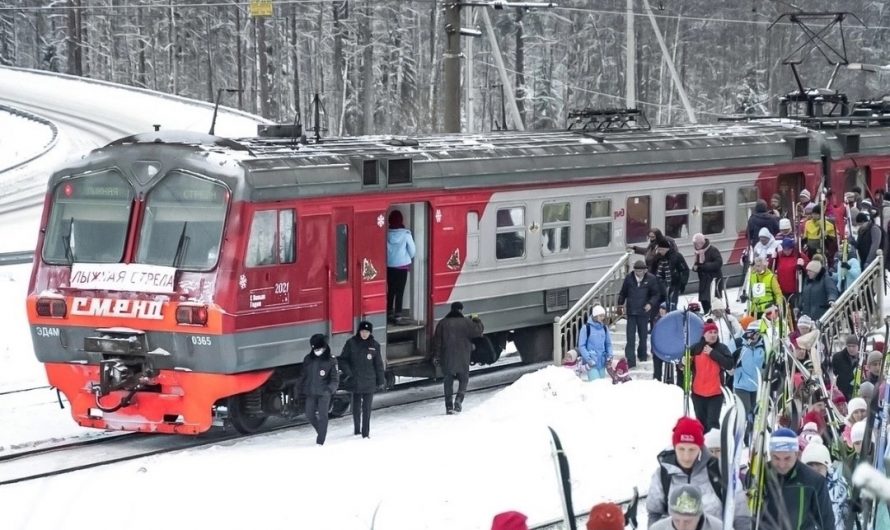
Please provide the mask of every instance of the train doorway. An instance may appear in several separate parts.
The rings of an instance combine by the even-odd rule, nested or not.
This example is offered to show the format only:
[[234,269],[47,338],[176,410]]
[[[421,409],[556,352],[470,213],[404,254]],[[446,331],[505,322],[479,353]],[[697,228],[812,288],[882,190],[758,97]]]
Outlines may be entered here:
[[429,375],[420,366],[428,354],[430,326],[429,289],[430,282],[429,259],[429,207],[427,203],[392,204],[387,213],[387,342],[386,351],[387,367],[403,375]]

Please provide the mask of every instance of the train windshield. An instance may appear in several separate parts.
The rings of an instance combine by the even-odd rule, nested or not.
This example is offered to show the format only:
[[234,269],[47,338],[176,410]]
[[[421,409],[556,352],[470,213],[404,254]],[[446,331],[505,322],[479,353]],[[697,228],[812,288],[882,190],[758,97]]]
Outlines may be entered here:
[[123,257],[133,201],[135,194],[132,188],[117,170],[107,170],[65,179],[57,185],[53,194],[53,204],[44,242],[43,261],[56,264],[70,264],[75,262],[100,263],[119,263]]
[[178,171],[172,171],[149,192],[139,239],[136,261],[145,264],[171,266],[188,270],[207,270],[213,268],[217,261],[228,204],[228,190],[223,185],[198,176]]

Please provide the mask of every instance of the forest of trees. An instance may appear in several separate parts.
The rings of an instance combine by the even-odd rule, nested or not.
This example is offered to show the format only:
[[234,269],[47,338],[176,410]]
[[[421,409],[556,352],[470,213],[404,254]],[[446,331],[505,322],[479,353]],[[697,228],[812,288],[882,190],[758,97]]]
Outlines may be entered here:
[[[273,17],[250,18],[249,0],[0,0],[0,64],[67,73],[213,101],[219,88],[241,89],[241,93],[224,95],[224,104],[281,121],[292,121],[297,113],[311,123],[313,94],[320,93],[326,134],[402,134],[441,131],[443,119],[443,57],[445,49],[444,10],[458,0],[275,0]],[[514,8],[489,10],[521,116],[527,128],[565,127],[567,111],[579,107],[622,107],[625,82],[625,0],[558,0],[555,7],[527,10]],[[731,112],[775,113],[778,98],[795,87],[790,71],[781,61],[800,41],[801,31],[789,23],[766,29],[782,12],[792,10],[790,3],[773,0],[650,0],[659,26],[699,120],[710,121]],[[682,123],[686,119],[641,0],[636,0],[637,103],[653,123]],[[845,23],[849,61],[884,65],[890,63],[890,4],[882,0],[805,0],[807,11],[850,11],[862,18],[867,28],[851,17]],[[489,41],[476,37],[472,56],[475,72],[472,107],[477,130],[497,128],[501,110],[500,81]],[[856,99],[884,96],[890,74],[841,71],[834,85]],[[800,69],[809,86],[825,86],[833,70],[821,56],[810,53]],[[475,27],[481,22],[468,20],[470,10],[465,8],[463,27]]]

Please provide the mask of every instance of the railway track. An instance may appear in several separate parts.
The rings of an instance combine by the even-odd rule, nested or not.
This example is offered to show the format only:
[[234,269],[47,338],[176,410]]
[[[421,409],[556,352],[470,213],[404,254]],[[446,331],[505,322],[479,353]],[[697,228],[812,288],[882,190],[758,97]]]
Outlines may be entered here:
[[[217,444],[229,441],[254,439],[297,428],[309,424],[305,419],[294,422],[280,422],[253,434],[243,435],[227,430],[215,429],[195,437],[130,433],[110,433],[96,437],[20,451],[0,456],[0,486],[30,481],[157,455]],[[416,381],[401,385],[395,390],[379,395],[374,401],[374,410],[380,410],[405,406],[443,398],[442,388],[438,381]],[[517,364],[474,370],[467,393],[476,393],[493,390],[509,385],[523,375],[543,367],[547,364],[521,365]],[[344,418],[332,420],[332,424],[349,420]]]

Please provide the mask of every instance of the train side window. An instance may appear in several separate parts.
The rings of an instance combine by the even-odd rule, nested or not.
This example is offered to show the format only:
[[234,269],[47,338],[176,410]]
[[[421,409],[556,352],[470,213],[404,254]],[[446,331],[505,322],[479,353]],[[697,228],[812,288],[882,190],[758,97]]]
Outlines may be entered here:
[[611,211],[612,213],[611,200],[607,199],[587,201],[585,208],[585,249],[590,249],[607,247],[611,244],[612,223]]
[[336,228],[336,280],[339,284],[348,280],[348,251],[349,247],[348,232],[348,224],[338,224]]
[[570,203],[565,202],[561,203],[556,203],[544,204],[542,210],[542,255],[550,255],[556,253],[567,252],[570,248]]
[[753,211],[755,205],[758,198],[758,189],[754,186],[742,187],[738,189],[737,198],[736,230],[743,233],[747,228],[748,218]]
[[480,242],[479,231],[479,212],[471,211],[467,213],[467,231],[466,258],[465,263],[471,265],[476,265],[479,261],[479,246]]
[[646,196],[636,196],[628,197],[626,204],[626,244],[648,242],[648,234],[651,229],[650,205],[651,199],[648,195]]
[[665,197],[665,209],[664,234],[672,238],[677,239],[688,237],[689,214],[688,197],[688,193],[679,193],[677,194],[667,194]]
[[706,190],[702,192],[702,235],[723,234],[725,227],[725,197],[724,190]]
[[252,220],[245,263],[249,267],[261,266],[275,264],[277,256],[277,210],[266,210],[255,212]]
[[526,232],[524,216],[525,207],[513,207],[497,210],[496,243],[496,258],[499,260],[523,257],[525,254],[525,246]]
[[279,263],[294,263],[296,259],[295,246],[295,213],[293,209],[279,210],[278,219],[278,242],[279,246],[278,253],[278,257]]

